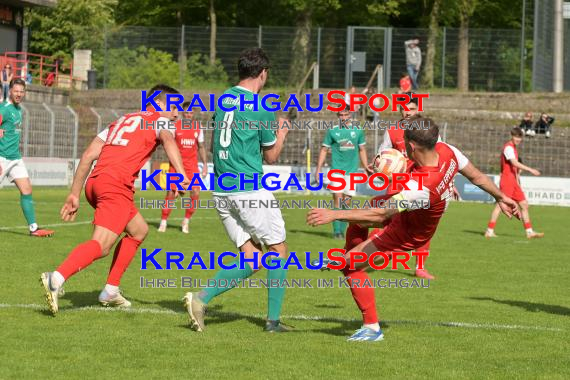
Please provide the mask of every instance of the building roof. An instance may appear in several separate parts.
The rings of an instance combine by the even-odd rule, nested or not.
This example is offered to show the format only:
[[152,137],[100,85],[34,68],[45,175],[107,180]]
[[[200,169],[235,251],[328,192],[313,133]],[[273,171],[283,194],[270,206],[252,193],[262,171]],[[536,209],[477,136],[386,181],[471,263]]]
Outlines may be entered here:
[[55,7],[57,4],[57,0],[3,0],[2,3],[6,5],[29,7],[34,6]]

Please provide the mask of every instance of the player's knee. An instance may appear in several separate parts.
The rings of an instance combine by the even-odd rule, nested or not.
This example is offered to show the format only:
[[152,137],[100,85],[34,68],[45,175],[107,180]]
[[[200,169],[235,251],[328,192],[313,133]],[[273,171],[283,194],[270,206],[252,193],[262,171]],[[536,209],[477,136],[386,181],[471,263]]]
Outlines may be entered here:
[[142,242],[146,237],[148,234],[149,228],[147,224],[145,223],[139,227],[135,233],[131,235],[133,238]]

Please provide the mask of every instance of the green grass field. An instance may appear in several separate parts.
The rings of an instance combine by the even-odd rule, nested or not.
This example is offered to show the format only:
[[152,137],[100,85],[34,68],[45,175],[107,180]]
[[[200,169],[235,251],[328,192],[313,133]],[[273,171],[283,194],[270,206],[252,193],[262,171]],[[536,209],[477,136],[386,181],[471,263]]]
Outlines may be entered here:
[[[90,237],[92,209],[84,201],[76,222],[62,226],[57,215],[68,190],[59,188],[37,188],[34,194],[39,223],[56,229],[54,238],[39,240],[28,237],[15,189],[0,189],[0,252],[3,274],[0,278],[1,378],[183,378],[394,378],[570,378],[570,337],[569,258],[568,227],[570,208],[532,207],[531,214],[536,230],[546,232],[544,240],[526,241],[520,223],[501,218],[497,227],[498,240],[486,241],[482,236],[492,205],[452,203],[433,241],[428,268],[438,278],[427,288],[388,288],[375,290],[386,340],[374,343],[348,343],[345,338],[360,326],[359,313],[346,288],[316,289],[288,288],[282,320],[296,327],[293,333],[273,335],[262,332],[267,301],[265,289],[235,289],[212,301],[206,321],[207,329],[202,335],[189,330],[181,299],[187,289],[140,289],[140,277],[179,279],[182,275],[208,279],[214,271],[140,270],[140,256],[136,257],[122,281],[122,290],[133,303],[131,311],[104,310],[97,305],[97,296],[106,279],[110,257],[98,261],[66,282],[66,296],[60,300],[60,313],[54,318],[47,311],[38,278],[41,272],[55,269],[74,246]],[[156,232],[159,210],[142,210],[152,229],[143,247],[185,252],[234,250],[213,210],[198,210],[192,222],[190,235],[183,235],[178,228],[183,210],[174,210],[170,227],[164,235]],[[305,225],[305,210],[284,210],[290,251],[319,251],[342,245],[329,237],[330,227],[313,228]],[[290,271],[289,278],[338,278],[338,272]],[[409,270],[373,272],[373,278],[411,279]],[[265,278],[264,271],[254,276]]]

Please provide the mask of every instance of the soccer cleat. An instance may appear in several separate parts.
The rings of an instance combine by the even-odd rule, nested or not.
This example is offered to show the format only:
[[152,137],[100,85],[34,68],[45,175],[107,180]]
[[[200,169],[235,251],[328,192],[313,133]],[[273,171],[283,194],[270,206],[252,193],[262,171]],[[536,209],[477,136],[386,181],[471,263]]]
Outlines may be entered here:
[[166,232],[167,227],[167,223],[165,221],[161,221],[159,226],[158,228],[158,232]]
[[131,302],[124,298],[120,292],[113,294],[109,293],[104,289],[100,294],[98,299],[101,305],[105,307],[127,308],[131,307]]
[[205,328],[204,319],[206,309],[206,305],[200,299],[196,293],[187,292],[183,299],[185,308],[187,310],[190,327],[193,330],[197,332],[203,332]]
[[267,320],[265,327],[265,332],[275,333],[288,332],[292,331],[292,326],[288,326],[278,320],[276,321]]
[[490,238],[494,238],[498,237],[495,233],[494,231],[486,231],[484,236],[486,236],[484,237],[488,239]]
[[329,258],[323,258],[322,261],[322,265],[320,259],[314,260],[311,263],[312,266],[319,266],[317,265],[321,264],[320,270],[323,271],[327,270],[331,270],[332,269],[326,266],[329,264],[329,263],[333,265],[339,265],[342,263],[341,262],[328,259]]
[[186,222],[183,221],[181,227],[182,232],[186,234],[190,233],[189,232],[189,224],[186,220]]
[[363,327],[358,330],[351,336],[346,341],[379,341],[383,340],[384,336],[382,330],[376,331],[372,329]]
[[58,311],[58,304],[59,288],[53,288],[51,284],[51,277],[54,272],[45,272],[41,274],[40,280],[42,284],[46,294],[46,299],[50,312],[55,316]]
[[435,280],[435,277],[428,272],[427,270],[423,269],[416,269],[415,272],[415,276],[421,278],[431,280]]
[[37,237],[51,237],[54,233],[54,231],[52,230],[47,230],[39,228],[36,229],[36,230],[32,232],[30,230],[30,236]]
[[527,238],[530,239],[542,238],[544,237],[544,233],[534,232],[527,234]]

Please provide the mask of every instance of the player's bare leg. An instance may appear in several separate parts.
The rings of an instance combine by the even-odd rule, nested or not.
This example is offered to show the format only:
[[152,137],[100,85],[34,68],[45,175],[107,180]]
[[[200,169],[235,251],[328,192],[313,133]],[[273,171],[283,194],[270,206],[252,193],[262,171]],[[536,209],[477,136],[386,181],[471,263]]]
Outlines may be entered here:
[[191,201],[191,205],[192,207],[186,209],[185,212],[185,217],[182,222],[181,227],[182,232],[188,234],[189,232],[189,223],[193,215],[196,210],[196,204],[195,204],[199,199],[199,189],[200,188],[196,187],[192,189]]
[[[168,207],[168,205],[164,205],[166,206],[162,209],[161,216],[161,221],[158,230],[158,232],[166,232],[167,226],[167,221],[172,211],[173,210]],[[171,200],[175,199],[176,197],[176,193],[172,190],[168,190],[166,193],[165,200],[167,203]]]
[[494,231],[495,226],[498,219],[501,213],[501,210],[498,204],[496,204],[492,212],[490,221],[489,221],[487,229],[485,233],[485,238],[493,238],[497,237],[497,236]]
[[59,291],[65,281],[78,272],[87,267],[96,260],[106,256],[116,240],[118,235],[112,231],[102,226],[95,225],[91,240],[82,243],[75,247],[61,265],[53,272],[44,272],[41,276],[41,282],[46,293],[46,298],[50,311],[55,315],[58,311],[58,299]]
[[30,236],[39,237],[48,237],[53,235],[54,231],[39,228],[36,222],[35,211],[34,205],[32,197],[32,186],[29,178],[18,178],[14,180],[14,182],[20,192],[20,202],[23,213],[28,223],[29,227]]
[[[190,328],[195,331],[200,332],[204,331],[205,327],[204,318],[206,310],[206,305],[214,298],[233,288],[237,284],[236,282],[249,277],[261,268],[262,246],[250,239],[239,247],[240,252],[244,252],[244,257],[250,259],[255,258],[255,252],[257,252],[258,258],[257,269],[254,268],[254,263],[248,262],[243,268],[239,268],[239,260],[237,259],[233,262],[228,264],[228,266],[235,264],[235,268],[225,270],[221,269],[217,271],[214,280],[217,284],[213,287],[209,287],[198,292],[188,292],[183,299],[188,315]],[[218,286],[221,280],[225,280],[226,286]]]
[[106,284],[98,298],[100,303],[104,306],[126,308],[130,307],[131,303],[126,299],[122,295],[119,288],[121,279],[124,273],[130,264],[140,246],[148,234],[148,226],[140,213],[137,213],[129,222],[125,228],[126,234],[119,242],[115,248],[114,254]]
[[529,214],[529,207],[528,203],[525,199],[524,201],[518,203],[521,210],[521,218],[524,224],[526,235],[528,239],[541,238],[544,236],[544,233],[535,232],[532,227]]

